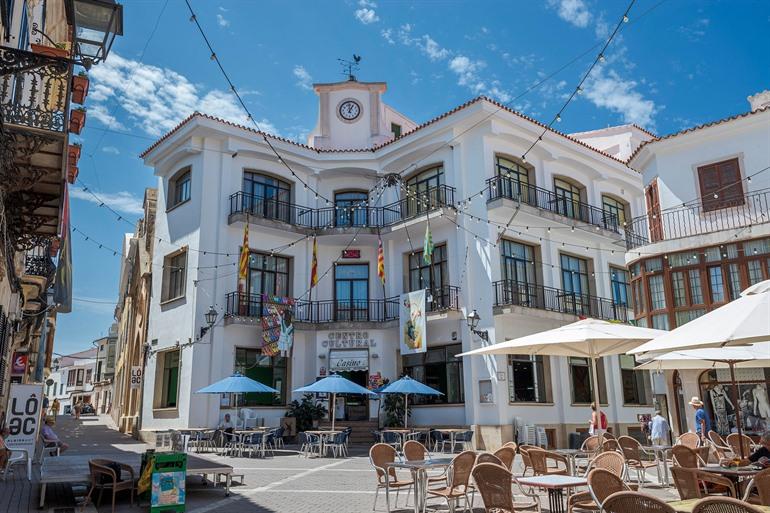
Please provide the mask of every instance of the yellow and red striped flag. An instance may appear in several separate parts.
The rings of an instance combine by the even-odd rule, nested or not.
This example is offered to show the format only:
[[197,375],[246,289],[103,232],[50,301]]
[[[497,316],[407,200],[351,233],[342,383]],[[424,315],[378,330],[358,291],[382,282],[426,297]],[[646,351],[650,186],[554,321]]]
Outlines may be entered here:
[[311,268],[311,273],[310,284],[311,290],[318,282],[318,272],[317,249],[317,241],[316,237],[313,237],[313,250]]
[[249,228],[248,223],[245,223],[242,247],[239,263],[239,273],[238,271],[239,285],[246,283],[248,272],[250,251],[249,246]]
[[384,286],[386,279],[385,271],[384,254],[384,250],[382,240],[378,235],[378,241],[377,264],[377,272],[381,282]]

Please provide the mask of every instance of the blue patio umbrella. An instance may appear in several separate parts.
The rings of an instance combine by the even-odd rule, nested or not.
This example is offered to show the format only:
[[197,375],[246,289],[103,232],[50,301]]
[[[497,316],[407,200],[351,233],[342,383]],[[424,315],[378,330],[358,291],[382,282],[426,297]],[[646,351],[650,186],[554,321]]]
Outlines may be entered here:
[[376,395],[375,393],[337,374],[332,374],[311,384],[294,390],[294,392],[311,393],[328,393],[332,394],[332,400],[330,404],[330,415],[332,419],[332,431],[334,430],[335,420],[335,416],[332,410],[336,400],[336,395],[342,393],[353,394]]
[[405,402],[405,428],[407,427],[408,417],[408,394],[427,395],[444,395],[443,393],[416,380],[408,376],[405,376],[379,390],[379,393],[385,394],[392,393],[397,393],[404,394]]
[[[239,372],[235,372],[234,374],[203,388],[194,393],[219,394],[233,393],[239,395],[243,393],[279,393],[279,391],[243,375]],[[238,401],[236,397],[236,426],[238,417]]]

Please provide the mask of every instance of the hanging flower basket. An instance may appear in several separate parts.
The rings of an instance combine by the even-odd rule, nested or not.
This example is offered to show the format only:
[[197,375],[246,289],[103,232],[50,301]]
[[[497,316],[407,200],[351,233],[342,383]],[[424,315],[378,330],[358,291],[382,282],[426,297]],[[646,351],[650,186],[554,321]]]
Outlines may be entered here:
[[79,104],[83,104],[88,93],[89,87],[90,82],[88,77],[85,73],[81,73],[72,77],[72,102]]
[[60,58],[69,58],[69,52],[67,49],[59,47],[55,47],[31,43],[31,50],[35,53],[51,57]]
[[70,112],[69,128],[69,132],[76,134],[80,134],[84,126],[86,118],[86,113],[85,109],[75,109]]
[[81,152],[81,144],[70,144],[68,147],[68,162],[70,166],[77,166],[78,162]]
[[79,170],[77,166],[70,165],[68,166],[67,177],[68,183],[73,184],[74,184],[76,180],[79,173]]

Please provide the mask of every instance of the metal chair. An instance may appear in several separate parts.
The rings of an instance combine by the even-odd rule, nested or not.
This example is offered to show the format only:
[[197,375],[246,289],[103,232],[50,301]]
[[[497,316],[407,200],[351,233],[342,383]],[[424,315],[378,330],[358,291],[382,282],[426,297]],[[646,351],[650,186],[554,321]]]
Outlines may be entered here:
[[457,500],[465,498],[465,511],[470,511],[470,502],[468,496],[468,492],[472,490],[469,484],[469,482],[476,458],[476,453],[473,451],[464,451],[457,455],[453,460],[450,466],[448,474],[448,485],[442,488],[428,489],[427,492],[428,496],[440,498],[446,500],[448,508],[454,513],[454,505]]
[[627,513],[631,512],[658,513],[675,513],[674,509],[663,501],[655,497],[638,492],[630,491],[615,492],[605,500],[602,505],[603,512],[608,513]]
[[469,445],[471,445],[474,433],[472,430],[468,430],[461,433],[456,434],[454,441],[452,445],[451,452],[454,453],[457,445],[461,445],[460,446],[463,452],[469,450]]
[[643,449],[640,443],[634,438],[627,436],[622,436],[618,438],[618,442],[625,458],[628,469],[634,469],[637,474],[637,481],[641,489],[646,479],[646,473],[647,469],[652,467],[657,466],[657,461],[650,461],[649,458],[655,455]]
[[2,468],[3,481],[5,481],[12,465],[23,463],[25,463],[27,467],[27,477],[30,482],[32,479],[32,455],[30,455],[26,449],[18,449],[8,446],[4,441],[2,437],[0,437],[0,451],[8,450],[9,452],[4,468]]
[[540,503],[538,495],[527,495],[530,500],[523,502],[515,502],[511,486],[512,474],[504,468],[494,463],[477,463],[471,472],[476,487],[480,493],[487,513],[495,513],[504,511],[511,512],[528,509],[534,509],[540,513]]
[[[91,486],[81,509],[90,502],[93,492],[98,489],[99,493],[97,498],[96,507],[98,508],[101,503],[103,493],[106,489],[112,493],[112,512],[115,512],[115,504],[117,492],[129,490],[130,494],[131,505],[133,506],[134,500],[135,482],[133,469],[130,465],[103,459],[93,459],[89,461],[89,467],[91,482]],[[122,479],[123,470],[128,472],[128,479]],[[116,472],[116,468],[120,468],[120,473]]]
[[734,484],[729,478],[706,472],[693,468],[686,468],[678,466],[672,466],[671,471],[675,486],[682,500],[703,498],[709,494],[716,493],[726,493],[733,496],[736,495]]
[[[747,485],[743,500],[751,503],[766,506],[770,506],[770,468],[761,471],[755,475]],[[756,489],[757,495],[751,494]]]
[[401,437],[399,433],[391,431],[381,431],[381,442],[391,446],[397,450],[401,450]]
[[761,510],[740,500],[729,497],[708,497],[696,503],[691,513],[761,513]]
[[337,433],[329,440],[324,444],[326,449],[331,449],[333,457],[336,458],[338,454],[347,457],[346,446],[346,442],[347,434],[343,431],[338,433]]
[[408,501],[409,493],[414,485],[414,481],[410,479],[408,480],[399,479],[394,468],[387,464],[395,462],[398,455],[395,449],[390,445],[383,443],[378,443],[371,447],[369,453],[369,458],[371,465],[375,468],[377,477],[377,485],[374,503],[372,510],[375,510],[380,489],[385,489],[386,505],[388,513],[391,511],[390,500],[390,489],[396,489],[396,507],[398,504],[398,494],[401,489],[407,488],[407,503]]

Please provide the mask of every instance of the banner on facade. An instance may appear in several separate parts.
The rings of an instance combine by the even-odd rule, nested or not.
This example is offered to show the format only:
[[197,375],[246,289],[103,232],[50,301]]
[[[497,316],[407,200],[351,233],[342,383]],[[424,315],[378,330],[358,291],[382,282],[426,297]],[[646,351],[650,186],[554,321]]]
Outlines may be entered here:
[[400,349],[402,355],[407,354],[422,353],[426,352],[427,339],[426,338],[426,299],[425,290],[420,290],[402,294],[399,307],[400,329]]
[[261,320],[263,332],[262,355],[273,356],[279,354],[287,357],[293,344],[294,330],[293,320],[294,306],[294,299],[279,296],[262,295],[262,316]]
[[28,361],[28,354],[26,353],[14,352],[12,361],[11,370],[11,375],[17,376],[25,374],[27,369]]
[[5,440],[6,444],[13,449],[24,449],[29,454],[35,454],[37,436],[40,428],[42,408],[43,384],[15,384],[11,384],[6,423],[9,433]]
[[141,366],[131,366],[130,383],[130,389],[140,389],[142,382],[142,374],[143,374]]

